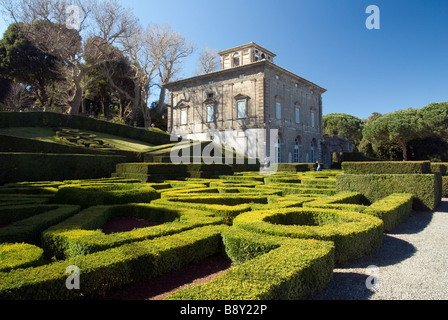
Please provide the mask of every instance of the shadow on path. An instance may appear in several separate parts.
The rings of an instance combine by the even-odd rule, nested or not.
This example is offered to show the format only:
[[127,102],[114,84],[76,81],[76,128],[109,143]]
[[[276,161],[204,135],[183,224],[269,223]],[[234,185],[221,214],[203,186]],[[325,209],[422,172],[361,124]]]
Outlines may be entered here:
[[308,298],[308,300],[367,300],[374,293],[366,287],[366,282],[368,275],[359,273],[355,273],[335,272],[332,281],[328,284],[326,288]]
[[370,275],[366,269],[368,266],[373,265],[380,267],[392,266],[412,257],[418,251],[413,244],[397,237],[400,235],[406,235],[417,234],[426,229],[433,219],[435,212],[439,212],[448,213],[448,199],[443,199],[441,205],[433,212],[413,211],[407,220],[398,226],[391,232],[384,234],[383,243],[377,253],[349,262],[345,265],[336,267],[333,278],[330,282],[324,289],[308,298],[308,300],[367,300],[375,293],[366,287],[366,281]]
[[374,292],[366,287],[366,282],[371,274],[366,270],[369,266],[374,265],[378,267],[384,267],[397,264],[413,256],[417,249],[408,242],[388,235],[384,235],[382,246],[377,253],[365,257],[348,263],[343,266],[337,267],[333,275],[333,278],[327,286],[319,292],[309,298],[309,300],[367,300]]

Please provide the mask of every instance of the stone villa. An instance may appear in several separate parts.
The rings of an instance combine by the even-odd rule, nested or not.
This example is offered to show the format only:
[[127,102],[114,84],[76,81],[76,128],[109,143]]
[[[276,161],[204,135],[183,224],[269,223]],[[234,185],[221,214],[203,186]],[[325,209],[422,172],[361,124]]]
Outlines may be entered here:
[[[251,43],[219,52],[221,59],[221,70],[198,76],[173,82],[166,85],[168,92],[168,132],[183,138],[204,141],[212,140],[244,154],[262,159],[255,151],[266,150],[265,156],[276,160],[280,163],[307,163],[331,159],[331,146],[326,146],[322,134],[322,95],[326,90],[318,85],[276,65],[274,61],[276,54],[252,42]],[[344,143],[342,149],[350,148],[350,144]],[[270,136],[273,131],[276,136]]]

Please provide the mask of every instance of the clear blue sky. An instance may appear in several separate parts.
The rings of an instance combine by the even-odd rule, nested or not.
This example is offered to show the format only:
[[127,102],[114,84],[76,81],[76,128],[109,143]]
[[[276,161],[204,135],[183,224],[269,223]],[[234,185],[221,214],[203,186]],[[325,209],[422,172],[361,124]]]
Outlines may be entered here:
[[[277,54],[275,63],[327,89],[323,96],[323,114],[338,112],[346,113],[365,119],[373,112],[385,113],[410,107],[420,108],[432,102],[448,101],[448,0],[239,0],[171,0],[167,1],[153,0],[119,0],[123,5],[132,9],[143,25],[150,23],[167,23],[195,44],[196,53],[184,62],[183,78],[193,76],[195,72],[197,55],[206,45],[220,51],[253,41]],[[365,13],[368,5],[376,5],[380,10],[380,30],[367,30],[365,23],[370,14]],[[0,21],[0,31],[4,31],[4,23]]]

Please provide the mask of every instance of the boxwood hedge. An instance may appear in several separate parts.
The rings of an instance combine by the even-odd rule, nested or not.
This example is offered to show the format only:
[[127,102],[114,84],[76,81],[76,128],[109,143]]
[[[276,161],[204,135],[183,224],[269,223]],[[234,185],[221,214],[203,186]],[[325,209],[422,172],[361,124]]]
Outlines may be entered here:
[[342,210],[360,212],[366,208],[366,202],[363,195],[358,192],[352,192],[348,191],[338,193],[332,196],[324,197],[319,198],[313,201],[307,202],[303,204],[303,207],[315,208],[338,209]]
[[247,230],[264,234],[296,238],[332,241],[335,243],[335,258],[336,262],[344,262],[348,260],[355,259],[374,252],[381,247],[384,228],[383,222],[379,219],[375,217],[358,213],[345,211],[315,208],[287,208],[278,210],[264,211],[253,211],[241,214],[234,219],[234,226]]
[[[79,179],[100,178],[109,177],[114,170],[117,164],[126,161],[126,157],[115,155],[66,154],[23,153],[8,153],[0,152],[0,166],[2,169],[0,172],[0,185],[12,182],[52,180],[59,181],[69,179]],[[91,163],[95,163],[94,167]]]
[[223,218],[225,223],[229,225],[233,224],[233,219],[240,214],[251,210],[251,204],[245,203],[235,205],[219,204],[210,204],[198,202],[169,201],[171,199],[157,199],[159,200],[154,200],[151,204],[163,207],[169,209],[177,209],[182,208],[198,210],[209,212],[215,216]]
[[[35,239],[41,238],[45,258],[53,257],[53,262],[40,266],[42,259],[31,267],[19,263],[0,271],[0,299],[73,299],[94,298],[106,291],[118,289],[126,285],[153,278],[216,253],[226,254],[234,265],[224,274],[205,284],[188,287],[171,295],[167,299],[213,299],[220,300],[243,299],[302,299],[325,286],[332,278],[334,265],[375,252],[381,244],[383,232],[392,228],[408,216],[413,198],[411,194],[389,194],[373,201],[364,196],[363,189],[335,194],[334,186],[336,171],[325,175],[313,172],[297,174],[280,173],[267,179],[253,173],[240,173],[221,180],[187,178],[183,181],[165,181],[161,183],[143,184],[134,180],[113,179],[105,180],[50,182],[42,183],[38,188],[54,188],[59,199],[72,199],[86,208],[80,212],[77,205],[76,212],[55,223],[55,220],[33,232]],[[105,222],[114,217],[134,217],[162,223],[162,225],[109,235],[104,234],[101,229]],[[0,209],[0,222],[13,223],[40,217],[48,212],[41,212],[39,205],[27,213],[24,206],[12,214],[9,200]],[[66,268],[72,265],[79,267],[81,274],[81,290],[68,290],[65,285],[67,278]],[[129,195],[147,187],[152,198],[146,203],[129,203],[133,198]],[[129,192],[123,199],[123,204],[111,204],[115,199],[99,196],[103,192],[109,195]],[[331,197],[315,190],[330,190]],[[100,207],[94,198],[102,198]],[[8,186],[21,189],[22,184]],[[56,211],[64,206],[57,205]],[[22,229],[13,233],[23,233]]]
[[362,213],[372,215],[381,219],[384,223],[384,228],[386,232],[392,231],[397,225],[403,222],[408,218],[410,213],[412,209],[413,199],[414,198],[412,194],[392,194],[385,198],[379,200],[375,202],[361,211]]
[[115,183],[113,184],[96,184],[82,185],[78,184],[66,185],[61,186],[57,192],[54,199],[54,203],[71,204],[79,204],[82,208],[86,208],[92,206],[111,204],[142,203],[150,203],[151,201],[160,197],[159,193],[151,186],[147,184],[123,183]]
[[350,174],[368,174],[372,173],[379,174],[424,174],[431,173],[431,165],[430,161],[408,161],[404,162],[392,161],[383,161],[379,162],[342,162],[342,169],[345,173]]
[[[33,268],[17,269],[6,272],[0,272],[0,300],[51,300],[82,299],[101,296],[104,292],[128,284],[151,279],[169,271],[178,270],[184,265],[199,261],[222,250],[221,230],[223,226],[210,226],[194,229],[168,236],[154,239],[130,243],[103,251],[76,257]],[[80,290],[67,290],[66,283],[68,275],[66,271],[69,266],[77,266],[80,271]]]
[[411,193],[414,197],[413,208],[417,210],[431,211],[438,207],[441,201],[442,193],[442,180],[440,173],[428,174],[348,174],[344,173],[336,176],[336,191],[351,191],[360,192],[372,203],[395,193]]
[[[119,246],[126,243],[136,242],[172,234],[207,225],[222,224],[224,219],[217,217],[212,217],[210,213],[202,211],[182,208],[171,208],[150,204],[126,204],[124,205],[100,206],[91,207],[82,211],[76,215],[46,230],[42,236],[42,243],[47,255],[54,256],[59,259],[63,259],[91,253]],[[116,217],[133,217],[147,220],[153,222],[165,222],[161,225],[136,229],[127,232],[123,232],[107,235],[102,232],[102,226],[109,220]]]
[[204,284],[191,286],[180,290],[170,295],[166,300],[271,300],[304,299],[309,295],[323,288],[333,278],[334,256],[334,247],[332,242],[312,240],[290,239],[270,236],[260,237],[258,234],[235,228],[230,228],[223,231],[223,241],[226,253],[236,265],[224,274]]
[[58,205],[57,207],[49,206],[48,209],[41,212],[40,210],[36,211],[33,210],[29,217],[13,222],[5,227],[0,228],[0,242],[14,243],[19,242],[24,242],[32,244],[40,245],[42,232],[51,226],[59,223],[79,212],[80,207],[76,205]]
[[444,197],[448,197],[448,176],[443,176],[442,179],[442,196]]
[[43,249],[34,245],[29,244],[25,243],[2,243],[0,246],[0,272],[7,272],[13,269],[21,268],[25,268],[34,266],[38,266],[44,262],[43,255]]

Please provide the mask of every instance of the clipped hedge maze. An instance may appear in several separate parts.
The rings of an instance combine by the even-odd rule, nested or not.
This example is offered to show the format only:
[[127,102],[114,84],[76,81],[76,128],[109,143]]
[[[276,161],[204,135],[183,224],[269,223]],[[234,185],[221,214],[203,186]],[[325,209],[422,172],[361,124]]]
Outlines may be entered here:
[[89,148],[100,149],[105,149],[105,150],[113,148],[111,145],[109,145],[95,135],[93,134],[85,133],[81,132],[77,129],[58,128],[54,128],[54,130],[61,141],[62,142],[69,145],[80,146]]
[[333,242],[335,246],[335,262],[340,263],[362,257],[362,256],[373,253],[381,246],[383,234],[383,222],[379,219],[374,217],[353,212],[341,211],[337,210],[306,208],[288,208],[277,210],[248,212],[237,217],[234,221],[234,225],[245,230],[266,234],[292,238],[324,240]]
[[227,228],[221,233],[226,253],[236,265],[223,275],[203,284],[188,287],[172,294],[166,299],[179,300],[269,300],[303,299],[325,287],[328,282],[332,279],[334,263],[334,247],[332,242],[328,242],[313,240],[307,240],[265,236],[261,237],[256,233],[248,232],[238,228]]
[[[336,177],[341,171],[327,170],[323,172],[281,172],[268,176],[252,172],[240,172],[230,175],[222,174],[204,177],[189,175],[161,181],[148,182],[134,176],[100,179],[8,184],[0,188],[0,299],[94,299],[108,292],[151,279],[219,253],[231,259],[233,266],[227,272],[204,284],[191,286],[173,293],[166,299],[250,300],[255,299],[302,299],[323,288],[332,279],[334,265],[375,252],[381,246],[383,233],[392,229],[407,218],[412,207],[414,195],[397,193],[372,202],[359,192],[336,192]],[[156,222],[153,226],[108,234],[101,231],[109,219],[127,217]],[[68,266],[77,266],[80,271],[80,290],[69,290],[66,286]]]

